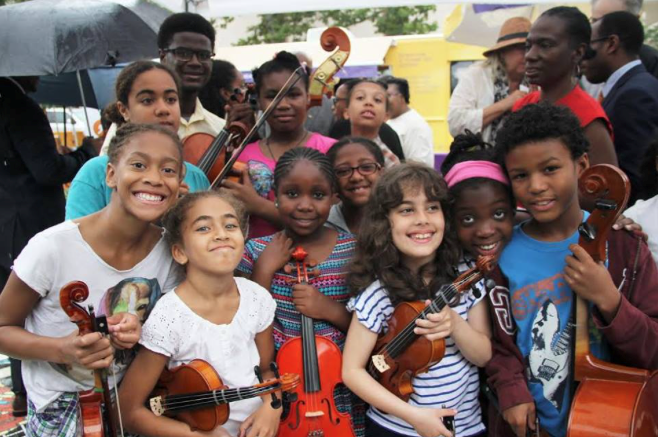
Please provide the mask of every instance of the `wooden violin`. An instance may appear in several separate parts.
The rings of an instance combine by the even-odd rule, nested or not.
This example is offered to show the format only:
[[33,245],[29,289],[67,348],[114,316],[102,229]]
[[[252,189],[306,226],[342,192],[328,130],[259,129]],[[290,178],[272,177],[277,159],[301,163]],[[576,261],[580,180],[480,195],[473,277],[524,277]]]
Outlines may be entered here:
[[[200,132],[190,135],[183,140],[183,156],[184,160],[199,167],[207,176],[209,180],[213,180],[223,168],[231,153],[232,148],[240,144],[247,134],[248,130],[246,125],[238,121],[234,121],[229,124],[225,125],[216,137],[209,134]],[[239,89],[231,97],[232,102],[242,103],[248,97],[248,93],[242,93]],[[240,170],[244,167],[240,167],[235,170]]]
[[[106,369],[94,370],[94,388],[79,392],[80,415],[82,419],[82,436],[87,437],[117,437],[117,426],[110,392],[108,384]],[[60,304],[72,322],[78,326],[79,335],[84,335],[95,332],[100,332],[105,335],[109,334],[107,322],[105,316],[95,317],[93,306],[89,305],[89,312],[79,305],[89,297],[89,289],[83,281],[74,281],[65,285],[60,291]]]
[[[261,396],[271,393],[281,392],[283,398],[285,393],[293,391],[300,384],[300,378],[298,374],[285,374],[280,377],[274,364],[273,370],[276,378],[250,387],[232,388],[226,387],[213,367],[204,360],[196,359],[187,364],[180,365],[170,370],[166,368],[161,375],[154,391],[154,396],[149,401],[151,411],[157,416],[165,415],[169,417],[173,417],[188,424],[192,431],[210,431],[223,424],[228,420],[230,413],[229,403]],[[275,408],[281,408],[281,402],[275,399]],[[260,381],[260,369],[256,366],[255,371]]]
[[[589,343],[589,314],[587,302],[575,294],[576,326],[573,378],[579,382],[571,407],[568,424],[567,437],[593,437],[616,436],[641,437],[658,436],[658,373],[609,363],[598,359],[591,354]],[[594,200],[595,208],[579,229],[579,243],[596,262],[606,261],[606,244],[609,232],[628,202],[630,191],[630,183],[626,175],[616,167],[605,164],[591,166],[579,178],[580,197]]]
[[430,367],[438,362],[443,358],[445,351],[445,339],[431,341],[414,333],[416,319],[425,319],[428,314],[440,312],[443,308],[459,298],[459,294],[471,287],[488,273],[492,271],[495,265],[495,258],[491,256],[480,256],[476,262],[476,266],[460,275],[452,284],[443,285],[429,305],[421,301],[413,302],[403,302],[397,305],[388,323],[388,331],[379,338],[373,350],[376,351],[372,356],[367,368],[369,374],[388,390],[406,402],[413,392],[412,378],[417,375],[428,371]]
[[[336,386],[341,383],[342,355],[340,350],[334,342],[324,337],[315,335],[313,323],[313,319],[301,314],[301,337],[291,339],[284,343],[277,356],[277,363],[281,371],[303,375],[303,390],[297,390],[298,400],[291,405],[291,411],[280,423],[278,437],[354,437],[349,415],[338,411],[336,407],[333,395]],[[292,257],[295,262],[298,283],[307,284],[309,275],[306,250],[298,246],[293,252]],[[291,266],[286,266],[288,274],[292,272]]]

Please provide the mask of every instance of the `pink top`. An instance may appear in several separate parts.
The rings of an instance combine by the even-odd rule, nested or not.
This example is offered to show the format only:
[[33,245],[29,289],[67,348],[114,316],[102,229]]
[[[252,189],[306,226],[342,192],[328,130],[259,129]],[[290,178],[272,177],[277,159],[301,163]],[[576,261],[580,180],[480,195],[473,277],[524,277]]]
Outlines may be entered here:
[[[266,198],[271,201],[275,201],[275,194],[272,188],[273,182],[273,174],[276,163],[271,157],[264,155],[256,141],[247,145],[240,156],[239,161],[246,163],[250,178],[257,193],[262,197]],[[281,230],[260,216],[251,215],[249,225],[249,233],[248,238],[253,238],[265,236],[273,234]],[[312,133],[306,143],[306,146],[317,150],[325,154],[329,149],[337,140],[316,133]]]

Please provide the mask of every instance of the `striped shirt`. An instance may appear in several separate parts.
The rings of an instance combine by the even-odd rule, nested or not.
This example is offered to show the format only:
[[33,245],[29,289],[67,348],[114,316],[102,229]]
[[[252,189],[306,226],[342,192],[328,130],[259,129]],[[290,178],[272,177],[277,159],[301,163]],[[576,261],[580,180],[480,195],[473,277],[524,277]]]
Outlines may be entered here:
[[[458,412],[455,418],[456,437],[464,437],[481,433],[484,429],[478,397],[479,393],[479,383],[478,368],[464,358],[451,337],[447,337],[445,355],[441,361],[431,367],[428,372],[419,375],[412,379],[414,393],[410,396],[409,403],[414,406],[428,408],[455,408]],[[376,281],[357,296],[349,300],[347,309],[356,313],[359,321],[372,332],[379,334],[387,330],[387,323],[392,315],[394,308],[386,290],[380,282]],[[411,425],[401,419],[383,412],[371,406],[367,413],[368,417],[381,426],[399,434],[410,436],[419,435]],[[458,305],[452,308],[464,319],[468,321],[468,311],[486,295],[482,281],[476,285],[480,291],[480,297],[476,298],[470,290],[463,294]],[[460,264],[459,272],[467,270],[466,264]]]

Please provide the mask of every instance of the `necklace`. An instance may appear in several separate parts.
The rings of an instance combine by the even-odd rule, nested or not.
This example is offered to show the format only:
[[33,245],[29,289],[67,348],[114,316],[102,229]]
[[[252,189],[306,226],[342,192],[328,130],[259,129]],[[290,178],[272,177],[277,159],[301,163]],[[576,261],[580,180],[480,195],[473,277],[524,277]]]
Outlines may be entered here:
[[[270,137],[268,136],[265,140],[265,145],[273,161],[276,163],[277,161],[273,152],[270,145]],[[305,128],[302,136],[298,142],[291,148],[294,148],[299,147],[302,143],[307,137],[309,133]]]

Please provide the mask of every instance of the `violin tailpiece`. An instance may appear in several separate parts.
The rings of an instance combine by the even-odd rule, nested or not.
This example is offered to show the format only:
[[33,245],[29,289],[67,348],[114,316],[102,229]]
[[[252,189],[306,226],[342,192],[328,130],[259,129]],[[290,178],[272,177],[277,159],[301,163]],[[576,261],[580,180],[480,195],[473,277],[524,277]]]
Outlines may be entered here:
[[371,358],[372,362],[374,366],[380,373],[384,373],[390,369],[390,366],[387,364],[386,359],[384,355],[378,354],[380,355],[373,355]]

